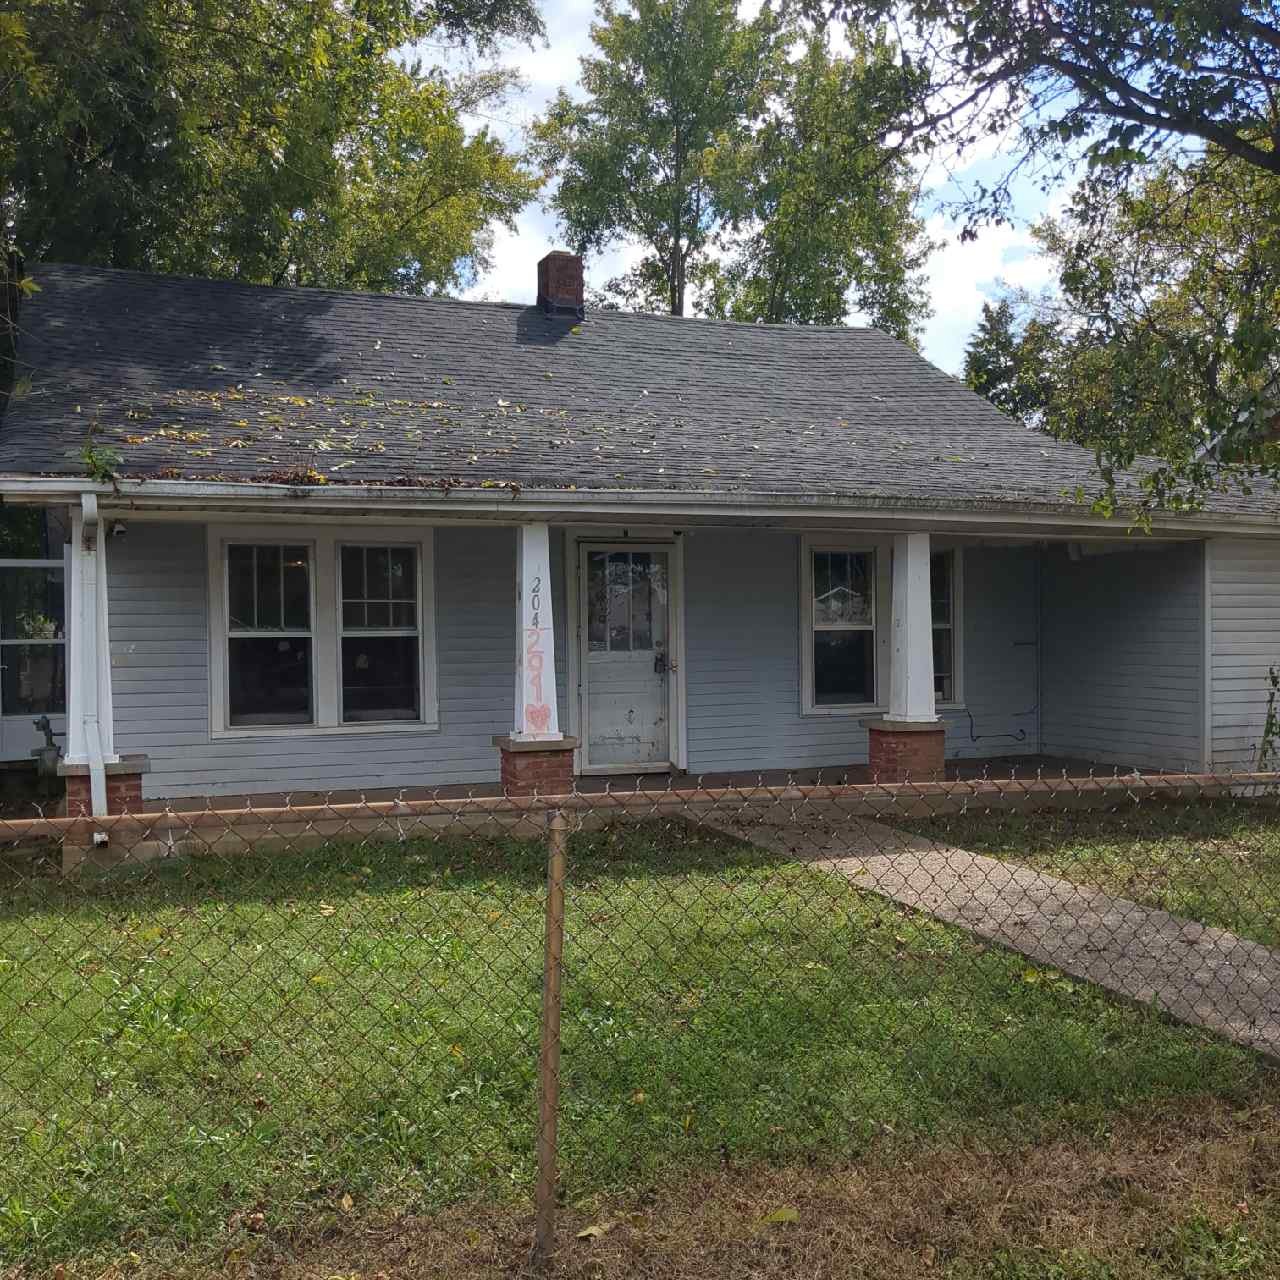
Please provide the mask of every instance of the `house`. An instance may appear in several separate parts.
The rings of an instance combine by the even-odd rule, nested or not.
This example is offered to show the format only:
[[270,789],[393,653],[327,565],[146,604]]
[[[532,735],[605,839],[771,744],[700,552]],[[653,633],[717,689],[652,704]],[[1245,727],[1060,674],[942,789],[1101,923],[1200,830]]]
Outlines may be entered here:
[[1280,659],[1280,508],[1271,492],[1216,494],[1201,513],[1160,516],[1144,534],[1097,515],[1075,495],[1097,489],[1091,455],[1022,428],[901,343],[873,329],[781,327],[584,311],[580,260],[554,253],[538,264],[539,304],[523,306],[259,287],[51,264],[30,269],[40,289],[21,304],[15,390],[0,425],[1,754],[21,759],[39,742],[30,721],[47,712],[65,734],[67,789],[100,811],[126,803],[286,792],[496,784],[556,791],[580,775],[866,767],[884,780],[935,773],[947,759],[1046,754],[1149,769],[1241,768],[1257,759],[1271,664]]

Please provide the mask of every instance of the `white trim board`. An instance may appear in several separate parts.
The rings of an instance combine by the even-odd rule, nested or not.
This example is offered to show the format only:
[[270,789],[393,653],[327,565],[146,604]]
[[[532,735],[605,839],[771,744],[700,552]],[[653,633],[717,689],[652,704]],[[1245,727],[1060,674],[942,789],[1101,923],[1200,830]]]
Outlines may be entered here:
[[[793,494],[762,493],[745,496],[707,491],[608,491],[528,488],[501,492],[472,488],[416,490],[402,486],[360,485],[314,487],[227,482],[120,479],[107,485],[77,477],[53,478],[0,474],[0,493],[9,501],[38,504],[77,502],[82,493],[102,496],[103,513],[126,518],[150,508],[167,510],[168,518],[200,522],[237,512],[274,519],[282,505],[297,503],[296,514],[304,520],[367,514],[372,507],[385,517],[415,519],[484,518],[512,524],[554,520],[622,526],[645,519],[654,524],[704,522],[862,526],[866,528],[931,530],[954,533],[1016,528],[1036,537],[1125,537],[1129,531],[1121,522],[1070,503],[998,504],[982,500],[950,502],[940,500],[799,498]],[[1269,514],[1158,514],[1143,541],[1162,537],[1187,538],[1209,533],[1280,540],[1280,519]]]

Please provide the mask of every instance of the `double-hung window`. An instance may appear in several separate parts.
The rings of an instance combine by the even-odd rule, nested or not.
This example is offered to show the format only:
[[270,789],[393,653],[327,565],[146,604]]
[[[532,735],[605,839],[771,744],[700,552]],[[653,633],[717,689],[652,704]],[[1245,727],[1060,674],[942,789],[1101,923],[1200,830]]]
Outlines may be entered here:
[[228,724],[235,727],[274,725],[306,725],[314,722],[311,548],[304,544],[234,544],[226,547],[227,616],[227,682]]
[[213,621],[211,680],[212,730],[229,735],[288,732],[335,732],[436,726],[435,684],[432,651],[432,581],[429,531],[409,540],[374,531],[352,538],[345,530],[315,531],[302,538],[265,529],[250,532],[210,530],[211,617]]
[[875,551],[814,550],[813,559],[812,625],[813,629],[813,702],[817,706],[870,704],[875,702],[876,678],[876,650]]
[[[863,714],[883,707],[889,678],[892,552],[890,539],[879,539],[848,545],[805,538],[801,544],[801,640],[802,710],[808,714]],[[960,701],[960,551],[950,548],[934,552],[930,566],[931,620],[936,702],[945,705]]]
[[803,708],[808,713],[837,714],[846,711],[866,711],[877,703],[888,673],[887,635],[883,625],[888,616],[889,548],[878,541],[857,545],[826,544],[802,539],[802,580],[801,625]]
[[420,639],[416,548],[409,546],[343,545],[340,558],[341,612],[341,706],[344,723],[420,720]]

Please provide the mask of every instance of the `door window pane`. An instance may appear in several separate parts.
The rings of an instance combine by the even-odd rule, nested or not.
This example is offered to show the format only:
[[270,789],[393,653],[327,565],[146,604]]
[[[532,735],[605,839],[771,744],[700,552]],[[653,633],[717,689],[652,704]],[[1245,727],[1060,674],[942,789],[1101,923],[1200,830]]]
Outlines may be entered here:
[[874,701],[874,631],[870,629],[815,631],[814,636],[814,703],[819,706],[870,703]]
[[588,649],[592,652],[606,651],[608,647],[607,619],[606,556],[604,552],[588,552],[587,567],[587,607]]
[[228,670],[229,721],[232,726],[310,724],[313,716],[311,688],[311,638],[278,636],[274,637],[230,637]]
[[421,719],[419,699],[419,649],[416,635],[382,636],[369,634],[344,637],[342,643],[343,719],[349,722],[403,720],[415,721]]
[[615,552],[608,555],[608,611],[607,615],[608,645],[611,651],[629,651],[631,647],[631,591],[632,587],[630,561],[630,554],[626,552]]
[[62,640],[65,636],[65,603],[63,570],[51,568],[2,568],[0,572],[0,638],[7,640]]
[[632,554],[631,645],[631,650],[649,650],[653,648],[653,613],[652,558],[649,552],[637,552]]
[[587,552],[586,595],[588,652],[648,652],[665,647],[667,635],[667,556],[665,552],[635,551],[599,552]]
[[65,671],[65,644],[7,644],[0,647],[0,707],[7,716],[34,716],[66,713]]

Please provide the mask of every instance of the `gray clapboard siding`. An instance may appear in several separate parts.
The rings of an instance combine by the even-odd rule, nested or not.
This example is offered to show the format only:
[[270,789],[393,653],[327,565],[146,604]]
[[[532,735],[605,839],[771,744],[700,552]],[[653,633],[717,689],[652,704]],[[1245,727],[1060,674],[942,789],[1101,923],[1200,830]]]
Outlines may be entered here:
[[[697,530],[685,537],[689,769],[696,772],[840,766],[867,760],[867,738],[860,714],[803,716],[800,704],[799,535],[757,530]],[[968,548],[964,552],[964,604],[965,702],[974,722],[961,712],[946,711],[948,755],[991,756],[1035,749],[1035,556],[1031,550]]]
[[[438,529],[435,536],[439,730],[292,736],[287,739],[212,739],[209,732],[206,543],[204,526],[136,523],[109,545],[110,621],[117,750],[149,754],[152,768],[144,781],[147,796],[174,798],[276,791],[393,787],[496,782],[499,766],[491,736],[511,729],[515,643],[515,537],[513,529]],[[563,583],[552,573],[558,617],[563,618]]]
[[1042,689],[1042,742],[1045,753],[1084,758],[1100,763],[1148,768],[1199,768],[1203,752],[1203,547],[1195,542],[1154,550],[1136,550],[1071,560],[1063,546],[1043,552]]
[[1271,667],[1280,663],[1280,546],[1274,542],[1212,538],[1207,545],[1210,612],[1210,724],[1213,767],[1220,769],[1254,768],[1258,763],[1265,717]]
[[[219,740],[210,738],[205,530],[197,525],[137,524],[108,548],[117,749],[151,756],[147,795],[166,797],[494,782],[498,771],[492,736],[510,729],[515,637],[515,533],[509,529],[437,529],[435,544],[439,730]],[[1053,552],[1047,557],[1044,674],[1037,672],[1037,552],[1029,548],[970,547],[963,550],[963,709],[946,709],[948,755],[988,757],[1044,750],[1147,766],[1186,762],[1200,749],[1199,548],[1098,558],[1075,565]],[[796,534],[763,530],[695,530],[685,536],[689,769],[696,772],[837,766],[866,760],[866,734],[859,714],[807,717],[800,712],[799,540]],[[1274,600],[1255,582],[1238,628],[1222,633],[1220,660],[1269,639],[1268,610],[1280,611],[1280,574]],[[555,531],[552,550],[560,713],[567,724],[562,535]],[[1236,617],[1230,595],[1224,595],[1222,624]],[[1253,662],[1251,679],[1265,676],[1267,662]],[[1045,706],[1037,707],[1037,684],[1044,683]]]

